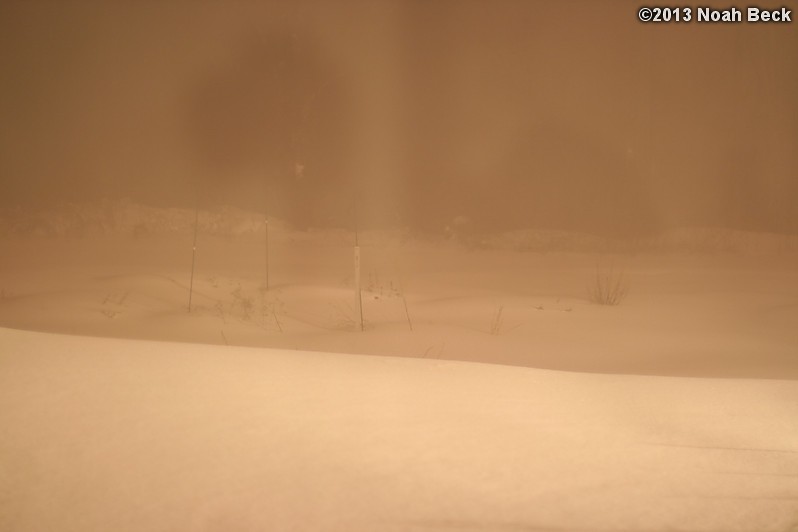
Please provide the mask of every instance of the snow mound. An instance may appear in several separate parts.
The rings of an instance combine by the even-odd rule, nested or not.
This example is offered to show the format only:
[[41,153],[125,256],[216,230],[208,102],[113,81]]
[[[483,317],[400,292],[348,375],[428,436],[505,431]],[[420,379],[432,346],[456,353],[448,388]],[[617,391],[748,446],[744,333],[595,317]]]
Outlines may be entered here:
[[798,381],[693,379],[581,374],[463,363],[76,337],[0,329],[0,529],[21,532],[44,530],[74,531],[261,530],[327,531],[526,530],[663,530],[783,532],[796,529],[798,486]]
[[[232,237],[249,234],[265,233],[266,219],[264,215],[228,206],[222,206],[209,210],[196,211],[192,209],[152,207],[128,202],[103,202],[99,204],[65,204],[56,209],[45,211],[30,211],[18,209],[8,209],[0,212],[0,234],[16,236],[61,236],[80,237],[94,235],[122,234],[137,237],[169,233],[188,233],[194,230],[195,218],[198,223],[198,230],[205,234]],[[282,221],[270,218],[269,227],[286,230],[288,226]]]
[[[667,252],[761,254],[798,254],[798,236],[718,228],[696,227],[674,228],[655,235],[633,238],[611,238],[573,231],[531,228],[495,233],[478,232],[471,225],[455,230],[448,228],[439,235],[414,234],[408,228],[359,231],[360,246],[401,246],[413,238],[439,246],[444,242],[469,248],[529,252],[587,252],[594,253]],[[0,210],[0,236],[56,236],[79,237],[94,235],[131,235],[138,238],[169,233],[189,233],[194,230],[195,218],[200,233],[229,238],[241,236],[263,234],[266,230],[266,218],[264,214],[227,206],[199,210],[145,206],[127,201],[105,202],[80,204],[69,203],[48,211],[33,211],[18,209]],[[355,239],[352,230],[337,228],[313,228],[298,232],[285,221],[269,218],[269,229],[284,234],[290,232],[292,240],[322,242],[326,245],[352,245]]]

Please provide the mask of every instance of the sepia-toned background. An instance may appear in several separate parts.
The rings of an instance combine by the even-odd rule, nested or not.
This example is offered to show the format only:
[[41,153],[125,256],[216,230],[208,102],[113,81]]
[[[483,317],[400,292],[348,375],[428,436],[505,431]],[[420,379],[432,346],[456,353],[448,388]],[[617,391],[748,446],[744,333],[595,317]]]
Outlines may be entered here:
[[637,19],[638,2],[594,1],[560,3],[523,1],[347,2],[169,2],[11,1],[0,4],[0,200],[4,206],[41,207],[61,201],[126,198],[158,206],[233,205],[273,214],[301,226],[351,226],[356,202],[362,225],[391,225],[439,231],[458,216],[486,230],[535,227],[623,235],[683,226],[712,226],[790,233],[798,231],[798,35],[793,24],[641,24]]

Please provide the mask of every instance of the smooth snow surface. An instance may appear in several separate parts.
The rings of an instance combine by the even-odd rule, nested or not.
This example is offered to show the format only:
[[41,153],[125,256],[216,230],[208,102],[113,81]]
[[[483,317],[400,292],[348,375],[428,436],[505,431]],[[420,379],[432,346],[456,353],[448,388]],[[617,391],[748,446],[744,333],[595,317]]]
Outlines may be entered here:
[[738,380],[584,374],[470,363],[83,337],[0,329],[0,530],[15,531],[385,531],[469,530],[502,531],[794,531],[798,525],[798,381]]

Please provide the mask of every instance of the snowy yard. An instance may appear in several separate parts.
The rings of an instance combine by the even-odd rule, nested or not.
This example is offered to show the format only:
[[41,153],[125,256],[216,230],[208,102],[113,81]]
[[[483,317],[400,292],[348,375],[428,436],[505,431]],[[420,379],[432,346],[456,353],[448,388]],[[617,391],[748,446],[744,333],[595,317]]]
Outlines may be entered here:
[[[377,232],[362,239],[364,332],[360,332],[354,313],[351,234],[302,232],[284,227],[271,236],[270,288],[264,287],[263,235],[203,236],[199,242],[193,311],[187,312],[190,239],[185,231],[142,235],[6,236],[0,276],[0,420],[0,529],[17,531],[192,530],[409,530],[704,531],[787,532],[798,527],[798,274],[794,254],[676,251],[612,252],[474,247]],[[619,306],[602,306],[589,301],[597,264],[611,259],[628,283],[628,294]]]

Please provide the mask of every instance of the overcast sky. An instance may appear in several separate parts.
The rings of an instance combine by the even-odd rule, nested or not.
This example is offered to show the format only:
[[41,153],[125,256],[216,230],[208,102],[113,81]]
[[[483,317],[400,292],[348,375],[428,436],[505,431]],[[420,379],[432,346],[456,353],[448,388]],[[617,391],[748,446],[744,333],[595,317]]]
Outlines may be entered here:
[[3,204],[47,205],[53,201],[121,197],[163,205],[227,202],[271,212],[309,224],[341,224],[356,199],[365,220],[435,228],[461,215],[484,227],[541,227],[615,232],[679,225],[714,225],[795,232],[798,222],[798,23],[775,25],[641,24],[637,19],[638,1],[438,1],[430,2],[110,2],[5,1],[0,6],[0,174]]

